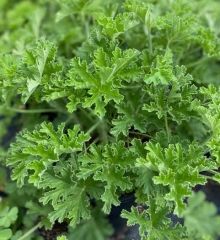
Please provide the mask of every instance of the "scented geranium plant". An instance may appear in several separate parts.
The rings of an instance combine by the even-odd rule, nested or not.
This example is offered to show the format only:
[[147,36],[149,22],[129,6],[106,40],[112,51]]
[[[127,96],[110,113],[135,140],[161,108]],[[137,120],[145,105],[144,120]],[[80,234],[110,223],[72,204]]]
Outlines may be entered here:
[[[98,240],[109,239],[114,232],[106,217],[111,211],[112,206],[119,206],[121,197],[133,193],[137,205],[143,206],[142,212],[135,204],[130,210],[122,210],[121,217],[126,218],[128,225],[138,224],[141,239],[171,239],[215,239],[220,233],[220,218],[214,205],[205,201],[205,196],[202,192],[194,193],[193,188],[198,185],[205,185],[208,179],[220,182],[220,150],[220,92],[219,85],[220,43],[219,39],[220,5],[219,1],[169,1],[161,0],[155,1],[73,0],[39,1],[1,1],[0,80],[0,103],[2,147],[1,152],[1,190],[6,196],[0,201],[0,239],[43,239],[34,231],[40,226],[50,230],[56,222],[68,224],[68,231],[57,239]],[[184,220],[183,224],[173,224],[170,213]],[[5,143],[9,135],[14,135],[16,125],[16,137],[10,139],[11,144],[8,149]],[[11,181],[6,175],[6,168]]]

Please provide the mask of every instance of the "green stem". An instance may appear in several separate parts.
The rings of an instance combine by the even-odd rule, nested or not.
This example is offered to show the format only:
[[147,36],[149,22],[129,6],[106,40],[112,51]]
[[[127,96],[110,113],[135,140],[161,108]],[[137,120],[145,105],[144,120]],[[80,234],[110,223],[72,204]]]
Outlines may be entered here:
[[80,126],[80,122],[76,115],[77,114],[70,114],[66,121],[65,122],[66,126],[68,124],[73,120],[73,121],[75,124],[79,124]]
[[212,132],[205,140],[200,143],[200,147],[201,146],[207,145],[205,144],[212,139],[214,135],[214,132]]
[[151,138],[153,137],[147,134],[141,133],[139,132],[129,131],[129,133],[138,135],[150,138]]
[[149,27],[145,26],[144,29],[145,34],[148,38],[148,45],[150,60],[152,56],[152,44],[151,31],[151,27]]
[[121,85],[120,88],[129,89],[139,88],[143,87],[143,85],[131,86],[129,86]]
[[23,240],[24,239],[35,231],[40,225],[40,223],[39,223],[27,232],[21,237],[17,240]]
[[149,34],[148,38],[149,50],[150,60],[152,56],[152,40],[151,33],[151,29],[149,29]]
[[213,170],[205,170],[208,172],[215,175],[218,174],[216,175],[220,175],[220,173]]
[[208,57],[204,57],[196,61],[189,64],[184,65],[188,68],[191,67],[193,67],[202,63],[209,59]]
[[167,134],[168,142],[170,142],[170,134],[168,124],[167,116],[165,114],[164,118],[165,122],[165,126]]
[[89,134],[95,130],[98,126],[99,125],[101,124],[100,121],[98,121],[85,133],[88,134]]
[[87,153],[87,151],[90,147],[91,145],[97,143],[99,140],[99,138],[97,138],[93,140],[89,146],[86,146],[85,142],[84,145],[84,152]]
[[214,179],[210,176],[205,175],[206,178],[212,180]]
[[106,142],[104,143],[108,143],[109,139],[108,141],[108,135],[106,131],[106,124],[105,120],[101,119],[101,125],[103,140]]
[[86,37],[89,38],[89,34],[90,36],[89,31],[89,27],[88,20],[87,20],[83,11],[81,11],[81,15],[82,25],[84,25],[84,29],[86,34]]
[[18,109],[10,107],[7,107],[7,109],[18,113],[23,113],[27,114],[25,113],[29,114],[36,113],[40,113],[55,112],[59,112],[59,110],[55,109]]

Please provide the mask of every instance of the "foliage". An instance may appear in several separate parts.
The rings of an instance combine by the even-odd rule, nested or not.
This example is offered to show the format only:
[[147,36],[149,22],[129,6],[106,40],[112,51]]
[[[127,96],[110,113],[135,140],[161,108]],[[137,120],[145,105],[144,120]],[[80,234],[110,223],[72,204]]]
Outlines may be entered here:
[[[60,0],[54,1],[44,0],[27,0],[11,1],[1,0],[0,7],[0,137],[2,145],[0,149],[0,190],[3,195],[0,204],[0,239],[43,239],[39,236],[34,236],[36,229],[43,226],[47,229],[52,229],[55,222],[68,223],[68,233],[59,233],[56,239],[96,239],[101,240],[108,239],[113,234],[113,230],[106,216],[111,212],[112,206],[120,206],[122,197],[128,193],[134,193],[136,203],[146,207],[141,213],[135,206],[128,210],[123,210],[121,216],[127,219],[128,225],[139,224],[140,239],[213,239],[220,234],[218,230],[219,218],[213,205],[206,202],[203,193],[194,194],[193,188],[199,184],[204,186],[209,179],[220,182],[220,113],[219,109],[220,99],[219,79],[220,45],[219,36],[220,6],[218,1],[192,1],[180,0],[176,1],[154,0],[147,1],[85,0]],[[184,224],[173,224],[170,213],[184,219]]]

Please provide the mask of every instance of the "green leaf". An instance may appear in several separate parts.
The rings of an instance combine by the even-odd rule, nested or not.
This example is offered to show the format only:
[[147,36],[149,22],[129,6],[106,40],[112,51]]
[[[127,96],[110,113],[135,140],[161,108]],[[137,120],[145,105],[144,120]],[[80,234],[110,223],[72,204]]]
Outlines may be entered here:
[[[42,216],[42,217],[45,216],[47,217],[49,212],[51,211],[52,207],[50,205],[42,206],[42,204],[36,203],[32,200],[31,200],[27,202],[26,202],[25,206],[28,210],[27,214],[38,214]],[[45,222],[45,219],[44,220]]]
[[85,91],[80,89],[81,90],[75,90],[74,94],[70,94],[72,95],[68,96],[68,100],[70,101],[66,106],[68,110],[68,112],[72,112],[76,110],[77,109],[77,105],[81,103],[84,100],[82,100],[85,95]]
[[[69,197],[63,202],[61,202],[54,206],[54,211],[53,211],[49,214],[49,218],[51,222],[53,222],[57,219],[60,223],[61,222],[66,218],[72,219],[71,220],[70,225],[74,227],[77,223],[79,223],[81,218],[86,219],[90,218],[90,211],[88,210],[89,202],[88,197],[86,194],[82,194],[81,189],[75,189],[75,194]],[[73,200],[74,197],[74,202]]]
[[22,238],[23,232],[20,230],[16,231],[16,232],[11,238],[11,240],[16,240],[20,238],[21,236]]
[[182,239],[182,237],[187,234],[186,233],[185,228],[180,225],[179,223],[177,224],[173,227],[171,227],[171,220],[164,216],[169,212],[169,208],[164,206],[165,207],[160,207],[156,205],[154,200],[150,197],[148,202],[149,206],[149,210],[145,210],[141,213],[139,213],[137,208],[133,207],[131,209],[131,213],[127,212],[129,211],[123,210],[121,215],[123,218],[127,218],[128,220],[127,224],[130,226],[131,225],[140,224],[139,231],[142,238],[140,239],[147,239],[151,240],[156,239],[168,239],[175,240]]
[[95,13],[94,16],[98,23],[103,27],[102,32],[106,35],[113,39],[118,37],[121,34],[132,28],[140,23],[136,20],[133,20],[133,14],[131,13],[125,13],[116,15],[115,19],[114,19],[111,17],[106,17],[104,14],[100,13]]
[[1,99],[8,104],[10,103],[12,96],[13,96],[15,91],[15,87],[13,83],[13,79],[16,75],[17,71],[19,67],[19,63],[17,57],[7,54],[5,55],[0,55],[0,85]]
[[128,177],[124,177],[124,169],[118,170],[115,168],[108,169],[107,167],[104,167],[102,171],[103,172],[97,172],[94,177],[95,180],[99,180],[103,182],[107,182],[107,186],[105,188],[105,192],[102,196],[101,198],[105,203],[103,209],[104,213],[109,213],[111,209],[111,205],[114,204],[112,205],[118,206],[120,202],[119,203],[118,197],[119,197],[116,193],[116,189],[119,188],[123,191],[132,189],[132,184],[129,179]]
[[86,8],[94,1],[86,0],[77,0],[73,2],[69,0],[65,1],[61,0],[59,0],[57,1],[61,8],[61,9],[58,13],[57,11],[56,21],[58,22],[62,20],[64,18],[75,13],[80,13],[86,11]]
[[[111,78],[118,75],[125,75],[126,77],[130,76],[125,72],[127,71],[131,71],[137,66],[133,63],[137,60],[138,55],[140,55],[140,52],[135,49],[128,49],[124,51],[123,52],[120,48],[116,47],[112,54],[111,58],[105,53],[103,48],[98,48],[94,53],[94,57],[95,57],[94,61],[96,65],[96,68],[100,71],[100,75],[102,82],[107,82],[111,81]],[[114,85],[118,87],[118,84]]]
[[220,55],[219,54],[220,49],[219,46],[219,40],[215,34],[210,30],[212,29],[205,28],[201,26],[200,26],[198,30],[197,40],[198,42],[202,47],[204,51],[208,53],[209,56],[213,57],[217,57],[217,59]]
[[[17,218],[18,210],[18,208],[16,207],[11,208],[11,210],[8,206],[4,208],[0,213],[0,226],[7,228],[13,223],[14,223]],[[6,232],[8,232],[7,230]]]
[[150,9],[151,5],[147,4],[143,2],[139,3],[135,1],[129,1],[127,0],[123,6],[123,8],[131,12],[136,13],[138,17],[143,21],[141,22],[146,22],[148,14],[148,12]]
[[71,219],[70,225],[75,226],[80,221],[81,217],[85,219],[90,217],[90,212],[88,209],[89,203],[89,199],[86,192],[86,186],[83,181],[79,181],[77,184],[71,180],[71,171],[66,169],[59,175],[61,176],[57,176],[52,172],[44,173],[42,180],[40,183],[40,188],[48,189],[40,199],[40,200],[44,205],[50,202],[55,210],[49,213],[49,218],[52,223],[57,220],[61,223],[65,217]]
[[61,235],[63,236],[59,236],[58,235],[57,240],[69,240],[65,237],[67,236],[65,236]]
[[212,203],[211,203],[204,201],[205,199],[205,194],[202,192],[197,192],[199,193],[194,193],[189,197],[188,202],[188,208],[184,211],[182,212],[182,216],[184,219],[185,224],[190,237],[190,235],[191,235],[201,239],[206,236],[211,238],[216,239],[217,235],[220,235],[219,225],[220,223],[220,218],[217,214],[217,210],[216,206]]
[[[104,108],[109,101],[113,99],[116,103],[119,103],[122,99],[123,101],[123,97],[120,93],[119,95],[119,91],[115,89],[112,89],[112,86],[109,84],[104,84],[106,85],[102,85],[101,89],[92,89],[88,91],[89,95],[93,95],[89,98],[86,98],[84,103],[83,106],[86,107],[90,107],[95,104],[96,105],[95,110],[96,113],[100,116],[104,116],[106,111],[105,110]],[[102,100],[104,97],[104,101]]]
[[141,167],[135,169],[135,173],[137,174],[136,180],[135,178],[136,186],[139,188],[141,188],[142,192],[145,194],[149,195],[153,193],[154,190],[155,192],[155,187],[154,185],[153,178],[156,174],[156,173],[145,167],[141,166]]
[[164,55],[165,56],[162,56],[158,55],[156,59],[156,63],[153,63],[150,72],[151,70],[151,73],[146,75],[145,79],[143,80],[148,84],[152,83],[155,85],[161,84],[166,85],[168,85],[177,79],[173,73],[173,68],[172,66],[173,62],[172,57],[173,57],[172,53],[170,49],[167,49]]
[[[58,127],[56,132],[54,129],[52,123],[48,123],[43,122],[39,127],[38,125],[32,133],[26,130],[21,133],[17,135],[17,139],[12,148],[11,149],[11,155],[7,161],[9,166],[13,166],[13,171],[12,178],[17,181],[18,185],[21,186],[24,184],[24,180],[26,176],[29,176],[29,182],[30,182],[37,186],[41,180],[44,173],[52,164],[61,160],[62,153],[71,153],[81,151],[85,142],[89,140],[89,135],[81,132],[79,126],[75,125],[72,129],[68,129],[67,133],[64,133],[65,124],[61,123]],[[31,169],[32,174],[27,175]]]
[[19,78],[13,81],[18,87],[18,91],[22,96],[22,103],[26,103],[33,94],[39,100],[40,96],[42,96],[42,91],[45,85],[47,85],[54,77],[56,75],[62,70],[62,66],[55,62],[55,57],[57,49],[54,44],[42,38],[36,42],[36,46],[33,47],[28,50],[26,50],[25,55],[23,60],[23,64],[20,71],[24,74]]
[[[161,16],[157,17],[156,22],[157,27],[160,31],[165,33],[167,37],[168,44],[170,44],[176,42],[187,41],[191,39],[192,39],[197,30],[196,26],[197,28],[196,22],[194,17],[189,17],[189,15],[190,14],[184,14],[187,16],[179,16],[175,13],[168,13],[164,16]],[[185,6],[182,7],[185,8],[182,12],[186,11],[186,13],[187,13],[187,10]]]
[[150,122],[147,116],[146,117],[146,112],[141,108],[140,107],[144,98],[144,93],[139,89],[137,90],[132,90],[132,93],[128,92],[123,102],[116,106],[118,113],[120,114],[117,119],[113,119],[112,123],[115,125],[111,130],[111,134],[117,136],[121,133],[122,133],[126,136],[127,136],[130,128],[134,126],[134,129],[144,133],[146,129],[146,121],[149,125]]
[[100,205],[99,203],[96,207],[92,208],[91,213],[91,217],[90,219],[82,220],[81,223],[77,225],[75,229],[70,230],[68,236],[69,239],[82,239],[93,240],[95,239],[104,240],[108,238],[113,234],[113,230],[112,226],[108,223],[108,221],[106,217],[101,210]]
[[[83,103],[83,107],[90,107],[95,105],[95,112],[100,116],[104,116],[106,111],[104,108],[112,99],[115,103],[119,103],[123,99],[123,95],[119,94],[119,88],[122,80],[131,81],[133,76],[132,71],[138,72],[136,71],[137,67],[135,63],[140,52],[134,49],[130,49],[123,51],[119,48],[115,47],[112,52],[105,51],[106,46],[102,46],[104,47],[99,47],[94,51],[93,55],[95,66],[94,70],[94,64],[91,64],[84,60],[82,61],[78,58],[74,58],[71,62],[72,67],[69,72],[70,80],[67,81],[67,86],[73,87],[78,90],[85,90],[89,94],[84,99],[80,98]],[[73,102],[76,103],[77,95],[73,97]],[[89,48],[85,43],[84,48]]]
[[10,229],[2,229],[4,230],[0,230],[0,240],[7,240],[11,238],[12,234],[12,230]]
[[186,73],[186,69],[183,65],[182,67],[176,66],[176,68],[172,70],[174,73],[174,77],[172,82],[167,87],[164,81],[164,85],[154,86],[158,84],[156,82],[152,85],[146,88],[146,92],[149,94],[153,101],[148,104],[144,104],[143,109],[152,112],[156,112],[159,119],[165,116],[170,116],[172,120],[180,124],[185,120],[188,121],[193,117],[198,117],[198,112],[197,114],[196,109],[193,104],[193,97],[197,92],[197,88],[191,84],[192,76]]
[[[165,194],[165,199],[170,201],[174,201],[175,205],[174,213],[180,215],[181,213],[186,207],[184,200],[186,196],[190,196],[192,192],[191,187],[197,184],[205,184],[206,180],[205,176],[198,174],[203,170],[214,167],[214,165],[210,164],[208,160],[204,160],[203,151],[196,143],[190,145],[189,149],[185,149],[181,144],[169,144],[168,148],[163,149],[158,142],[154,144],[151,141],[146,144],[146,148],[149,152],[146,156],[146,160],[142,158],[137,159],[137,167],[145,169],[146,175],[148,169],[155,172],[153,179],[154,184],[160,184],[165,186],[169,186],[170,189],[168,193]],[[141,174],[142,179],[145,178]],[[200,166],[200,170],[199,168],[195,166]]]
[[111,204],[119,205],[118,194],[116,194],[116,190],[126,191],[132,188],[132,184],[129,177],[125,176],[124,177],[125,169],[130,170],[133,163],[133,154],[128,150],[124,149],[124,144],[121,140],[118,144],[114,144],[106,145],[103,148],[92,145],[90,148],[91,153],[89,155],[88,153],[80,156],[79,160],[81,164],[79,175],[78,173],[79,178],[87,179],[89,176],[93,176],[95,181],[100,181],[104,183],[105,191],[100,198],[104,201],[104,205],[103,209],[105,213],[109,213],[111,208]]
[[6,169],[2,167],[0,167],[0,187],[2,183],[6,180],[7,174]]
[[[102,169],[107,172],[106,166],[113,166],[111,167],[117,166],[117,168],[130,169],[130,168],[133,163],[133,155],[129,150],[125,150],[124,148],[124,144],[121,140],[118,144],[114,144],[106,145],[104,147],[92,145],[90,147],[90,154],[88,153],[85,154],[80,156],[79,161],[81,162],[82,166],[80,169],[82,173],[79,173],[80,178],[86,178],[90,175],[100,171]],[[83,174],[86,173],[85,175]]]
[[103,165],[103,157],[102,153],[101,148],[91,144],[90,149],[91,154],[85,154],[79,158],[79,162],[80,161],[82,165],[81,170],[78,174],[78,177],[84,179],[86,179],[100,169],[102,169]]

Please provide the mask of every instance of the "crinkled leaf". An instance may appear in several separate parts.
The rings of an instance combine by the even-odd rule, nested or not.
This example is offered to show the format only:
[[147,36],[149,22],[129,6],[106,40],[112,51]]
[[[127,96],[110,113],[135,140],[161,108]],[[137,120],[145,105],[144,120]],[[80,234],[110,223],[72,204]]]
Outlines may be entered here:
[[76,152],[82,150],[83,144],[90,139],[88,134],[81,133],[79,126],[75,125],[73,129],[68,129],[67,133],[64,133],[65,124],[63,123],[59,125],[57,131],[54,130],[52,123],[48,123],[43,122],[41,125],[37,126],[35,130],[32,132],[25,130],[21,133],[17,135],[17,139],[12,148],[9,159],[7,160],[9,165],[14,167],[12,176],[13,180],[17,180],[18,185],[21,186],[24,184],[24,180],[27,175],[28,177],[28,170],[34,170],[34,173],[29,175],[29,182],[30,182],[37,186],[41,180],[42,176],[48,167],[54,163],[60,161],[62,153],[71,153]]
[[118,105],[116,105],[119,115],[120,114],[117,119],[113,119],[112,123],[115,125],[111,130],[111,134],[118,136],[122,132],[125,136],[128,135],[128,132],[131,127],[134,127],[134,129],[139,131],[143,133],[146,129],[146,121],[149,125],[150,121],[146,115],[146,113],[140,106],[142,103],[144,97],[144,93],[139,89],[136,91],[132,91],[130,94],[128,91],[128,93],[123,102],[122,102]]
[[[43,39],[39,39],[34,47],[28,50],[26,50],[21,71],[22,71],[24,76],[13,81],[18,85],[18,90],[20,94],[21,92],[22,98],[22,103],[26,103],[30,97],[34,94],[36,90],[42,88],[44,85],[49,83],[50,79],[52,80],[54,75],[58,74],[62,70],[62,66],[57,64],[55,61],[55,57],[57,49],[54,44],[50,42]],[[39,90],[38,93],[39,95]]]
[[95,239],[104,240],[111,236],[113,234],[113,230],[112,226],[108,223],[108,221],[106,217],[103,213],[100,208],[100,204],[96,205],[91,211],[91,218],[89,219],[82,220],[80,224],[77,225],[75,229],[74,229],[68,234],[68,238],[71,239],[82,239],[93,240]]
[[[163,149],[159,143],[154,144],[150,142],[146,144],[146,149],[150,152],[146,155],[146,159],[140,158],[137,161],[137,166],[140,167],[146,168],[152,171],[158,172],[158,176],[154,176],[153,179],[154,184],[161,184],[165,186],[169,186],[170,190],[165,196],[166,200],[174,201],[176,205],[174,212],[179,215],[185,209],[184,198],[190,195],[193,190],[189,189],[197,184],[205,184],[206,180],[205,176],[200,175],[200,171],[205,171],[203,170],[211,168],[215,165],[209,164],[209,160],[205,160],[202,149],[196,144],[192,144],[188,150],[183,148],[183,146],[179,144],[169,144],[168,148]],[[195,166],[199,166],[200,163],[200,169]]]
[[114,19],[111,17],[107,17],[103,14],[101,13],[98,13],[94,14],[94,16],[97,21],[103,28],[102,32],[113,39],[119,36],[121,34],[133,27],[139,24],[139,21],[135,20],[133,20],[133,15],[132,13],[128,13],[118,14]]
[[138,224],[140,225],[139,230],[141,236],[143,240],[146,239],[152,240],[155,239],[169,239],[176,240],[180,239],[186,234],[185,229],[186,228],[182,227],[178,222],[175,227],[171,227],[171,220],[165,216],[169,211],[169,207],[162,207],[156,206],[155,202],[150,196],[149,200],[148,205],[149,203],[149,209],[145,210],[141,213],[139,213],[137,208],[133,207],[131,208],[131,212],[130,212],[123,210],[121,216],[128,219],[128,225],[133,225]]

